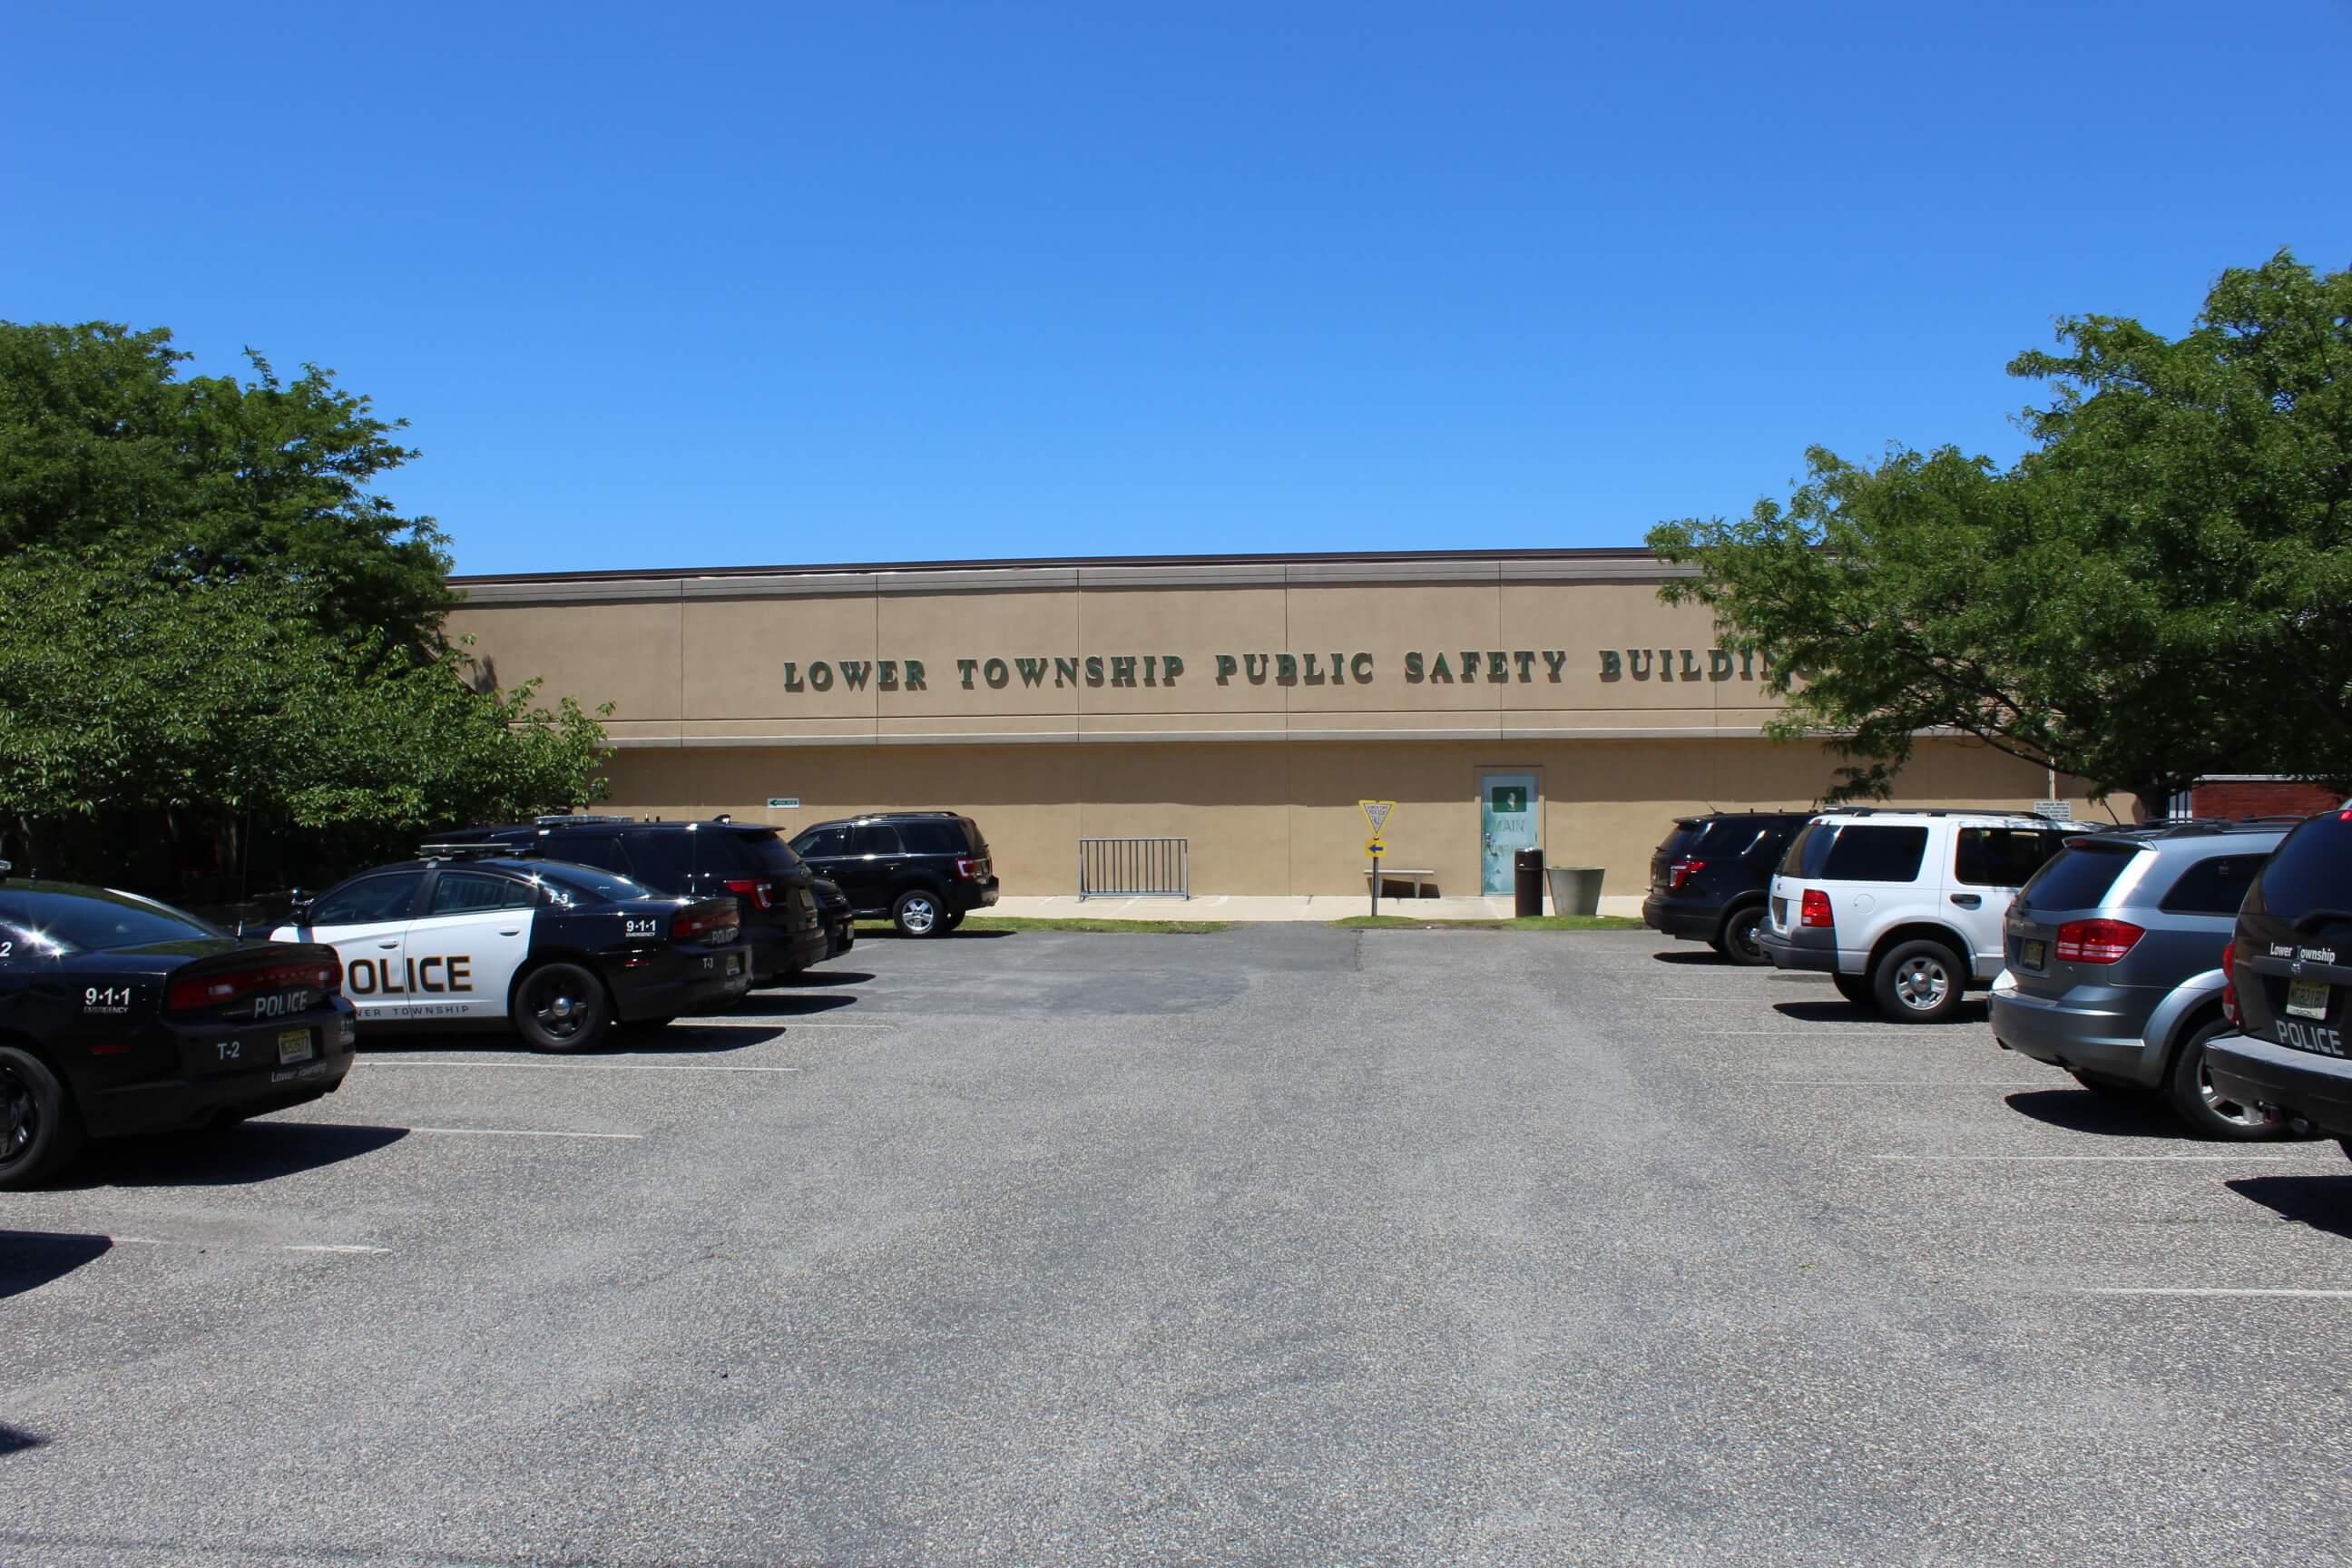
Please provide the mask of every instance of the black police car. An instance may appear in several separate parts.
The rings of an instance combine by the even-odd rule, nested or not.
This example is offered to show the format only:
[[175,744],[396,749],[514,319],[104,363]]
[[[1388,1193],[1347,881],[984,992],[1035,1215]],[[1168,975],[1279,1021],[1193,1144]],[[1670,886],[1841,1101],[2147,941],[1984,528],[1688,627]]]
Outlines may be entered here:
[[699,898],[732,895],[742,907],[744,932],[751,945],[751,982],[763,985],[827,958],[830,945],[820,914],[812,875],[772,826],[735,823],[724,816],[699,822],[640,822],[623,816],[593,815],[546,816],[530,824],[469,828],[441,836],[452,843],[499,844],[545,858],[601,868],[662,893]]
[[371,869],[295,908],[291,923],[274,935],[330,945],[342,959],[347,993],[363,1026],[446,1023],[513,1027],[536,1049],[570,1052],[594,1048],[616,1025],[662,1026],[679,1015],[720,1007],[744,994],[751,984],[750,944],[743,941],[736,900],[667,896],[596,868],[499,855],[495,846],[430,846],[424,859]]
[[183,1130],[297,1105],[337,1089],[352,1064],[354,1014],[339,992],[342,976],[335,953],[323,946],[234,937],[182,910],[127,893],[69,883],[7,879],[0,861],[0,1189],[34,1184],[68,1162],[86,1137],[104,1138]]
[[1650,891],[1642,909],[1645,924],[1668,935],[1707,942],[1720,954],[1737,963],[1759,965],[1769,961],[1757,940],[1774,870],[1791,839],[1810,817],[1808,813],[1720,813],[1680,818],[1652,857]]
[[2305,821],[2280,843],[2246,894],[2221,963],[2225,976],[2224,1009],[2239,1032],[2212,1040],[2207,1047],[2206,1073],[2215,1095],[2236,1103],[2270,1106],[2299,1117],[2340,1140],[2352,1156],[2352,802],[2346,808]]
[[815,824],[794,837],[792,848],[818,873],[837,882],[861,917],[887,916],[905,937],[934,937],[952,932],[970,910],[997,902],[998,886],[986,840],[973,819],[949,812],[901,812]]
[[820,918],[827,938],[827,958],[835,957],[848,951],[855,943],[855,912],[846,895],[838,883],[829,878],[819,876],[814,879],[814,889],[819,907]]

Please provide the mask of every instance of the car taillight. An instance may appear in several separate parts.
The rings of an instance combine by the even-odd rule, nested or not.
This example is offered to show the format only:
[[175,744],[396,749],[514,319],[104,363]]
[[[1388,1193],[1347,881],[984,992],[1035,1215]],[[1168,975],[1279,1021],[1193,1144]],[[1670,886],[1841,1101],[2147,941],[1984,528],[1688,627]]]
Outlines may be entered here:
[[678,911],[673,918],[670,928],[670,938],[675,942],[692,941],[712,931],[736,926],[740,918],[732,907],[722,909],[702,906]]
[[1685,858],[1674,862],[1669,868],[1670,878],[1669,891],[1679,891],[1696,873],[1703,869],[1706,863],[1703,859]]
[[979,859],[960,858],[955,862],[955,871],[958,878],[963,879],[974,879],[982,874],[982,862]]
[[772,907],[774,889],[770,882],[748,879],[729,879],[724,885],[730,892],[751,901],[757,910],[766,910]]
[[2221,967],[2224,976],[2224,988],[2222,995],[2222,1009],[2226,1019],[2233,1027],[2241,1023],[2233,973],[2234,941],[2225,944],[2221,956]]
[[329,959],[235,969],[172,980],[166,991],[165,1008],[171,1011],[193,1011],[217,1008],[255,994],[306,988],[331,994],[340,989],[342,976],[340,960]]
[[2125,957],[2145,932],[2143,928],[2130,922],[2105,918],[2065,922],[2058,930],[2054,946],[2055,956],[2064,961],[2097,964],[2112,963]]
[[1829,928],[1834,924],[1831,903],[1825,892],[1817,889],[1805,890],[1801,895],[1800,919],[1800,924],[1804,927]]

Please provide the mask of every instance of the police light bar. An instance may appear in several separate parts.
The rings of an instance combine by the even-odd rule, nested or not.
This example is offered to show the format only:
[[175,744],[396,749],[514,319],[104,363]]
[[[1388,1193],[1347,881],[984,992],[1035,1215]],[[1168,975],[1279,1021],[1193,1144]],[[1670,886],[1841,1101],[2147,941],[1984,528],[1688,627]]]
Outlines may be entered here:
[[536,858],[541,854],[541,846],[535,843],[516,845],[495,841],[424,843],[419,846],[419,858],[434,859],[511,858]]

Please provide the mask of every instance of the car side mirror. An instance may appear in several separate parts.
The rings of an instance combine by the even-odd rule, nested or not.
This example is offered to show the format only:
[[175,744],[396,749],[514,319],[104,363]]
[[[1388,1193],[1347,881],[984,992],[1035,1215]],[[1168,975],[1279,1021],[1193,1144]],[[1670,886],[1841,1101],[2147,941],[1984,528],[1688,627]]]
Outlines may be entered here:
[[305,923],[314,902],[314,896],[303,889],[297,888],[289,890],[289,923],[297,924]]

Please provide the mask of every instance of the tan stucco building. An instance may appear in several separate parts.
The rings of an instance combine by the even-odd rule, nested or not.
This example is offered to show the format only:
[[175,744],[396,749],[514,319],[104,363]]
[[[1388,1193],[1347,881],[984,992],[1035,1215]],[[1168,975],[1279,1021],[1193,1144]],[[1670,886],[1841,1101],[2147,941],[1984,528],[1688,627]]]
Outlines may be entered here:
[[[449,619],[501,684],[539,676],[547,694],[612,705],[613,792],[602,809],[668,816],[730,814],[787,829],[866,810],[950,807],[983,824],[1007,894],[1076,892],[1081,838],[1182,837],[1194,893],[1286,894],[1362,891],[1367,830],[1359,799],[1394,799],[1385,864],[1430,869],[1442,893],[1481,892],[1498,808],[1527,803],[1526,825],[1554,864],[1605,867],[1608,895],[1640,894],[1650,852],[1675,815],[1711,808],[1811,805],[1832,782],[1835,763],[1817,748],[1761,739],[1770,705],[1756,668],[1717,649],[1708,613],[1657,600],[1668,570],[1642,550],[1387,555],[1122,559],[528,575],[458,578],[466,602]],[[2022,806],[2047,793],[2042,773],[1970,742],[1928,739],[1905,776],[1904,804]]]

